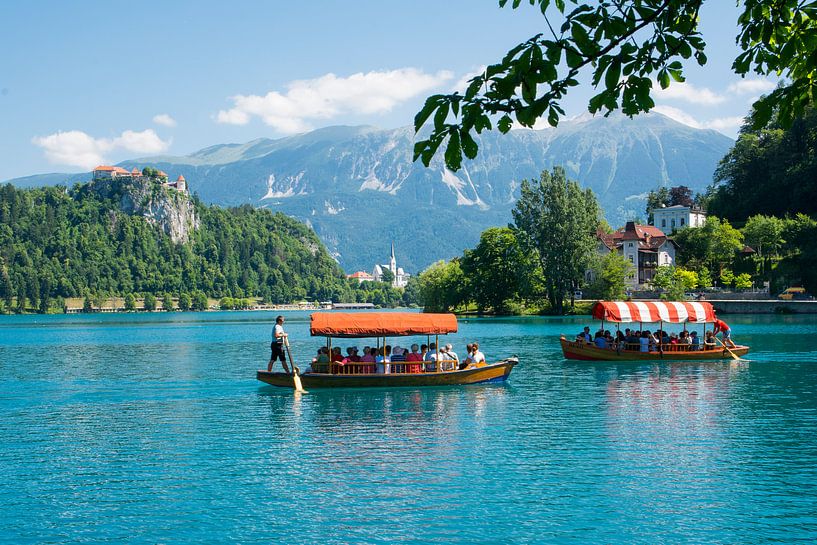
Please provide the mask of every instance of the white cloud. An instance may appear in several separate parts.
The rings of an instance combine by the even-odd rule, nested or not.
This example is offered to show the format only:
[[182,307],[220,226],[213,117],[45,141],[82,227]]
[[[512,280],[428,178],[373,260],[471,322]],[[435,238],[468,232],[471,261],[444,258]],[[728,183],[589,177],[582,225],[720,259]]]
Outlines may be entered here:
[[723,103],[727,97],[714,92],[707,88],[698,88],[691,84],[680,82],[674,82],[666,89],[662,89],[654,84],[655,97],[659,99],[666,100],[684,101],[693,104],[710,106]]
[[167,113],[161,113],[163,114],[158,114],[153,117],[152,121],[156,124],[168,127],[175,127],[177,124],[176,120]]
[[744,95],[748,94],[755,95],[761,94],[772,90],[776,87],[776,83],[768,80],[752,79],[743,79],[729,85],[728,90],[731,93],[738,95]]
[[48,160],[54,163],[79,167],[89,169],[106,162],[105,158],[108,153],[116,151],[127,151],[135,153],[156,153],[164,151],[169,147],[169,141],[163,141],[151,128],[140,132],[129,130],[123,131],[121,135],[112,139],[95,138],[82,131],[62,131],[43,137],[33,137],[32,142],[45,150],[45,154]]
[[454,77],[451,72],[445,70],[430,75],[412,67],[397,70],[357,73],[347,77],[339,77],[332,73],[313,79],[289,82],[286,93],[271,91],[265,95],[238,95],[230,98],[234,104],[232,108],[218,112],[215,119],[220,123],[245,125],[254,117],[258,117],[265,123],[284,133],[295,133],[309,130],[311,119],[329,119],[346,113],[361,114],[375,114],[387,112],[399,104],[444,83]]
[[678,122],[691,127],[701,129],[713,129],[732,137],[736,135],[738,130],[744,122],[744,118],[740,116],[732,116],[715,118],[704,121],[700,121],[681,109],[669,106],[662,105],[658,105],[651,110],[660,113]]

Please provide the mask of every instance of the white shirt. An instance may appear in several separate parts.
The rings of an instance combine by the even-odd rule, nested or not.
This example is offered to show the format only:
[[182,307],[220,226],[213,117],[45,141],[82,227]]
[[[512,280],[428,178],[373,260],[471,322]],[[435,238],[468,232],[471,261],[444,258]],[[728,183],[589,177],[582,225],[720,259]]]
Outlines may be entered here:
[[280,335],[284,334],[283,326],[276,323],[273,328],[272,333],[272,342],[277,342],[284,343],[284,338]]
[[471,362],[476,363],[485,362],[486,360],[484,355],[481,351],[477,350],[471,357]]

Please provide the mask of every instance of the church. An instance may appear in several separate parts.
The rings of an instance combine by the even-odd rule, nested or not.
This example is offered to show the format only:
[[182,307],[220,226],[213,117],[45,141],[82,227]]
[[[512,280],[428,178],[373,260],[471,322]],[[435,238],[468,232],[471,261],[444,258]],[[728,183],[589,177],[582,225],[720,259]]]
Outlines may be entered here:
[[410,277],[410,274],[404,272],[403,268],[397,267],[394,249],[394,244],[392,241],[391,248],[391,254],[389,264],[375,264],[372,276],[373,281],[383,281],[384,270],[387,270],[391,272],[393,277],[392,286],[395,287],[404,288],[407,284]]

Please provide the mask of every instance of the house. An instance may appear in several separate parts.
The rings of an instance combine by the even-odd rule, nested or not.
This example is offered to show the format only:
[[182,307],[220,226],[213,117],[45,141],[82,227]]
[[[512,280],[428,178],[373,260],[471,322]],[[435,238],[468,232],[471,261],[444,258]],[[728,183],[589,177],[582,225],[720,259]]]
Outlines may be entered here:
[[370,281],[374,280],[373,276],[368,273],[364,271],[358,271],[347,276],[347,279],[357,280],[359,284],[363,282]]
[[114,166],[100,165],[93,169],[93,180],[98,180],[122,178],[124,177],[129,178],[133,176],[131,172],[123,168]]
[[668,207],[664,206],[652,210],[653,220],[652,225],[666,231],[671,233],[686,226],[693,227],[702,227],[706,220],[706,212],[700,208],[678,205]]
[[166,186],[179,190],[177,191],[187,192],[187,187],[186,180],[183,175],[179,175],[177,179],[173,182],[167,182]]
[[630,287],[635,288],[641,287],[651,282],[659,266],[674,265],[677,248],[676,243],[656,227],[648,225],[641,225],[631,221],[626,223],[625,227],[611,233],[598,232],[597,236],[599,241],[598,250],[601,255],[615,251],[629,260],[635,266],[635,272],[629,280]]
[[385,270],[388,270],[393,274],[392,287],[405,287],[407,284],[410,277],[410,274],[404,272],[403,268],[397,267],[394,249],[394,244],[392,241],[391,248],[391,253],[390,262],[387,264],[376,264],[372,274],[373,281],[382,281]]

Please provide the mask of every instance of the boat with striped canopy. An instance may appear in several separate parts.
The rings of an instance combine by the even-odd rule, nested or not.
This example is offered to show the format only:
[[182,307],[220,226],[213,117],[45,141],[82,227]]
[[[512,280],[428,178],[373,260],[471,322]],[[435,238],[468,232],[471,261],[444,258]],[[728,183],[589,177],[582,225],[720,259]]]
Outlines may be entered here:
[[[497,362],[472,364],[461,370],[454,360],[440,359],[438,351],[438,362],[393,361],[382,367],[385,372],[377,373],[374,365],[370,362],[335,362],[316,366],[299,376],[303,388],[376,387],[419,387],[473,384],[505,381],[518,361],[517,357],[509,357]],[[453,314],[390,312],[345,313],[333,312],[318,312],[311,315],[310,334],[314,337],[325,337],[327,347],[331,353],[333,339],[372,338],[377,348],[386,346],[388,338],[407,337],[423,337],[430,346],[432,339],[439,348],[439,336],[458,332],[457,317]],[[292,373],[257,370],[257,379],[271,385],[296,389],[295,373],[299,373],[292,362]]]
[[685,332],[688,324],[703,324],[704,332],[697,350],[690,345],[663,343],[643,345],[623,342],[619,342],[605,348],[580,339],[569,339],[562,335],[560,341],[565,359],[603,361],[662,360],[679,361],[717,360],[742,357],[751,349],[743,344],[728,348],[722,344],[716,345],[707,345],[702,341],[706,336],[706,324],[716,321],[715,311],[710,303],[701,301],[691,302],[639,301],[616,302],[600,301],[593,306],[592,313],[593,318],[600,320],[602,330],[606,321],[615,323],[618,330],[620,324],[639,324],[639,333],[643,328],[643,324],[658,324],[659,331],[663,331],[663,324],[682,324]]

